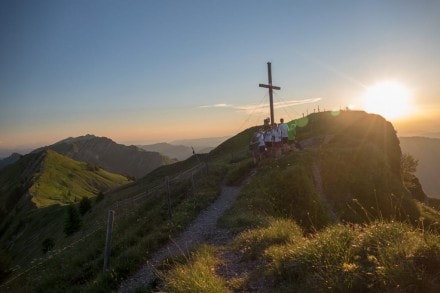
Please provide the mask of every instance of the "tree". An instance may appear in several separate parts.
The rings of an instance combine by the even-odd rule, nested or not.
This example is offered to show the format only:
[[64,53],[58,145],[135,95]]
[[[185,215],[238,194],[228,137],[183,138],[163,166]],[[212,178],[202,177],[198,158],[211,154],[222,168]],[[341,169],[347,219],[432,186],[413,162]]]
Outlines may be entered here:
[[11,256],[4,251],[0,251],[0,282],[4,280],[8,276],[9,276],[12,271],[11,267],[12,265],[12,260]]
[[52,238],[46,238],[42,243],[42,251],[45,255],[48,251],[52,250],[55,245],[54,239]]
[[403,153],[401,157],[401,170],[402,178],[404,185],[407,189],[411,189],[415,187],[414,184],[414,180],[416,177],[414,173],[415,173],[418,165],[418,161],[414,157],[409,154],[405,153]]
[[91,202],[89,198],[87,197],[82,197],[81,201],[79,203],[79,211],[81,215],[83,215],[88,212],[91,208]]
[[100,191],[95,200],[96,202],[97,203],[103,200],[104,198],[104,193],[101,191]]
[[80,214],[78,209],[74,204],[70,204],[67,209],[67,215],[65,220],[64,233],[65,233],[67,237],[78,231],[81,227],[81,221]]

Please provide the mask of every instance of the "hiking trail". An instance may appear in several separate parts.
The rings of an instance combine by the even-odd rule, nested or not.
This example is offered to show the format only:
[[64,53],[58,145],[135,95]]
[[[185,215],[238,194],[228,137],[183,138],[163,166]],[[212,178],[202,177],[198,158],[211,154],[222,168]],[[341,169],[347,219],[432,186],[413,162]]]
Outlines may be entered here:
[[211,205],[201,212],[195,220],[191,223],[189,227],[174,239],[154,253],[151,257],[142,267],[139,271],[129,278],[123,281],[119,287],[118,292],[122,293],[135,291],[138,287],[146,287],[155,278],[155,267],[161,263],[165,259],[187,253],[198,244],[207,243],[219,246],[228,243],[232,238],[228,230],[217,227],[217,221],[232,204],[240,193],[240,187],[222,186],[220,195]]

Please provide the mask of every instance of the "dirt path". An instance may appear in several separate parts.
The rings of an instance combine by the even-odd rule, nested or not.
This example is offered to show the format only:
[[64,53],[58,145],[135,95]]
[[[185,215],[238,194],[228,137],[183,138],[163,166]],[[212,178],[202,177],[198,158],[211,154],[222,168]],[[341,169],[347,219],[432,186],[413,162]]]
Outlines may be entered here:
[[148,285],[155,275],[154,274],[155,268],[159,263],[167,258],[179,255],[190,251],[195,246],[202,243],[207,242],[214,245],[223,245],[229,242],[231,236],[227,230],[217,228],[217,221],[232,204],[238,195],[240,190],[238,187],[233,187],[223,186],[221,194],[214,203],[203,211],[198,216],[185,231],[180,234],[177,239],[172,239],[170,243],[158,250],[137,273],[122,283],[119,288],[118,292],[133,292],[137,288]]

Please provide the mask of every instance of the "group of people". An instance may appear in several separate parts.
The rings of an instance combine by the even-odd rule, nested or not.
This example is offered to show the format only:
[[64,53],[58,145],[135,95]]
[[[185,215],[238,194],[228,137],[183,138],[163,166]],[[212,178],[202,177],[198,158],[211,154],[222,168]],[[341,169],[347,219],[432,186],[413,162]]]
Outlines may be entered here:
[[271,156],[278,158],[284,153],[293,150],[297,145],[295,140],[296,130],[296,125],[293,123],[286,124],[282,117],[279,124],[273,123],[271,126],[267,120],[265,120],[265,125],[256,132],[253,137],[250,144],[250,148],[253,152],[254,160],[255,163],[262,159],[263,157],[267,156]]

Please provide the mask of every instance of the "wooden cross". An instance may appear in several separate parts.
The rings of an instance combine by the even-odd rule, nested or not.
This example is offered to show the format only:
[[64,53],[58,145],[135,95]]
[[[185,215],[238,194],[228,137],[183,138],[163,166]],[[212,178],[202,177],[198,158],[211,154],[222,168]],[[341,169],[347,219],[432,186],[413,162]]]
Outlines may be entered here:
[[273,86],[272,83],[271,64],[270,62],[267,63],[268,67],[268,84],[259,84],[259,87],[269,88],[270,108],[270,113],[271,125],[275,124],[274,123],[274,118],[273,99],[273,90],[280,90],[281,88],[277,86]]

